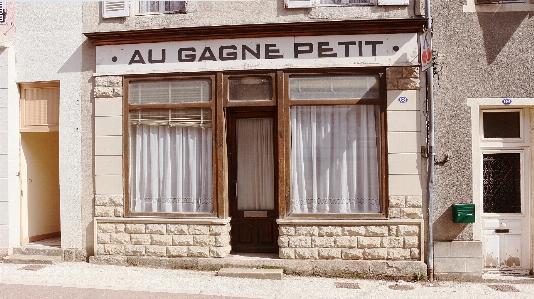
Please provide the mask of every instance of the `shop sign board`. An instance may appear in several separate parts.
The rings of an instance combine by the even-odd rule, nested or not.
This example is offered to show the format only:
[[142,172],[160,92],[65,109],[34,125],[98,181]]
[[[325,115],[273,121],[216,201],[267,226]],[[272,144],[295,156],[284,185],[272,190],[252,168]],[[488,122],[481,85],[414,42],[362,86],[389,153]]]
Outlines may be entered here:
[[416,33],[403,33],[401,34],[352,35],[271,37],[202,40],[96,46],[96,71],[97,75],[118,74],[213,71],[226,70],[268,69],[339,67],[380,66],[402,65],[407,66],[416,64],[418,50]]

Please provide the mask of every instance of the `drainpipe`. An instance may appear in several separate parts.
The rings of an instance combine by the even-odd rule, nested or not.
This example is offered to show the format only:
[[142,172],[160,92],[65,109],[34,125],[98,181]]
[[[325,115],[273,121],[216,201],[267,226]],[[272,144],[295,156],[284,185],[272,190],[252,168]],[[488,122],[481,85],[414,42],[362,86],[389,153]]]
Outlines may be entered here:
[[[433,226],[433,208],[434,186],[434,155],[435,157],[434,148],[434,106],[433,83],[433,74],[434,70],[433,61],[431,65],[427,70],[427,99],[428,121],[428,145],[427,149],[428,159],[428,256],[427,275],[430,282],[434,281],[434,261]],[[427,20],[427,30],[432,31],[432,20],[430,6],[430,0],[425,0],[425,13]]]

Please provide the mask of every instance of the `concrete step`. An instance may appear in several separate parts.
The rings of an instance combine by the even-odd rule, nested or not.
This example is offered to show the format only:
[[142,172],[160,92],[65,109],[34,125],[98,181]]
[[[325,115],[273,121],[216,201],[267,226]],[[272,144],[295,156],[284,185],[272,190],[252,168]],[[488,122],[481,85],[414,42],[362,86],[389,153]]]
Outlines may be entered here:
[[35,255],[17,254],[12,254],[3,258],[3,263],[22,264],[52,264],[62,262],[62,256]]
[[282,280],[283,276],[283,269],[264,269],[258,268],[260,269],[252,268],[221,268],[218,272],[218,276],[232,277],[247,278],[266,279],[277,280]]
[[14,248],[13,251],[14,254],[27,255],[32,255],[53,256],[62,256],[63,252],[61,248],[57,248],[53,247],[36,245],[32,245],[30,246],[23,246],[18,248]]

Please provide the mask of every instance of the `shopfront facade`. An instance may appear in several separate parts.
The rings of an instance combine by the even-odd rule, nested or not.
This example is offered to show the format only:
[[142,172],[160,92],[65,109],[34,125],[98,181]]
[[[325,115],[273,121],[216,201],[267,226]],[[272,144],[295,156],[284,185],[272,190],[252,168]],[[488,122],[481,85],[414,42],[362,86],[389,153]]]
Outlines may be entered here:
[[158,29],[85,33],[96,46],[95,99],[95,256],[136,257],[225,257],[232,253],[276,253],[283,259],[401,260],[424,262],[424,243],[423,196],[425,188],[424,168],[419,152],[425,138],[420,126],[424,89],[418,59],[418,38],[424,19],[402,20],[317,22],[311,27],[301,23],[204,27],[189,28],[185,34],[179,29]]

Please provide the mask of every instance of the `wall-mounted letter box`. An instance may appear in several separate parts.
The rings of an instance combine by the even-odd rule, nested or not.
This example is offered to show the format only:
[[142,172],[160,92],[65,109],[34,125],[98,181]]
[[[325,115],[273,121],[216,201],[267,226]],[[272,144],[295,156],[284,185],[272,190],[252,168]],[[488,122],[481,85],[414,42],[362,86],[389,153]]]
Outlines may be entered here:
[[473,204],[453,204],[452,209],[452,214],[453,222],[456,223],[474,223],[475,221],[475,205]]

